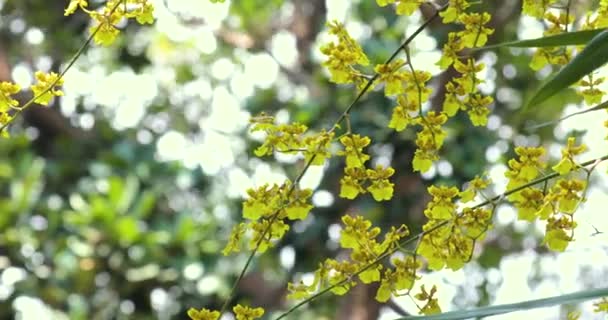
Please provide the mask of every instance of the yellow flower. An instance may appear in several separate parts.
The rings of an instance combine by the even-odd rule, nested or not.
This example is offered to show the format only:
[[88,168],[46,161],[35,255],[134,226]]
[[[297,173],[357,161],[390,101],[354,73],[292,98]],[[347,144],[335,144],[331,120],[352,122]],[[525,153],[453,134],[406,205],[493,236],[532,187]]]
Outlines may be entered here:
[[35,75],[37,83],[31,86],[34,96],[36,97],[35,102],[42,105],[48,105],[51,99],[55,96],[62,96],[63,92],[56,87],[63,85],[63,79],[58,77],[60,76],[53,72],[47,74],[40,71],[36,71]]
[[545,0],[541,1],[535,0],[524,0],[522,6],[523,4],[522,12],[527,15],[538,18],[542,18],[546,11],[549,6],[558,0]]
[[391,96],[396,95],[405,92],[403,83],[406,79],[406,75],[404,71],[398,71],[405,63],[402,59],[397,59],[387,64],[379,64],[374,68],[375,72],[379,75],[378,80],[381,82],[385,82],[385,96]]
[[489,96],[482,96],[479,94],[472,94],[467,97],[464,102],[468,109],[468,113],[471,121],[474,126],[485,126],[487,123],[487,116],[490,112],[488,106],[493,102],[493,98]]
[[440,13],[443,23],[450,23],[459,20],[460,16],[465,13],[465,10],[471,5],[467,0],[450,0],[448,8],[444,11]]
[[219,319],[220,315],[220,311],[212,311],[204,308],[200,310],[197,310],[193,308],[190,308],[187,312],[187,313],[191,320],[215,320]]
[[64,16],[68,16],[72,14],[76,11],[78,7],[85,8],[88,6],[87,0],[70,0],[70,3],[69,3],[67,8],[65,9]]
[[435,284],[431,290],[428,294],[423,284],[421,287],[421,292],[414,296],[417,300],[426,302],[424,306],[420,309],[420,313],[426,315],[430,315],[434,314],[441,313],[441,309],[438,304],[438,299],[434,297],[434,296],[437,291]]
[[560,180],[556,183],[555,190],[556,195],[558,200],[558,207],[560,211],[565,213],[570,214],[574,213],[580,202],[584,200],[581,194],[586,188],[586,183],[584,180],[576,179],[570,180]]
[[398,15],[410,15],[419,8],[421,4],[425,2],[427,0],[398,0],[397,9],[396,11]]
[[19,105],[18,101],[12,98],[11,95],[18,93],[21,89],[19,85],[9,82],[4,81],[0,83],[0,112],[4,113],[13,108]]
[[260,307],[256,308],[252,308],[238,304],[233,309],[234,312],[236,317],[236,320],[253,320],[261,317],[264,313],[264,309]]
[[399,132],[405,129],[408,125],[417,123],[412,116],[413,113],[417,113],[419,109],[417,101],[410,100],[404,95],[400,95],[397,99],[398,105],[394,107],[391,119],[388,126],[390,128],[392,128]]
[[372,182],[370,186],[367,189],[372,195],[376,201],[389,200],[393,197],[393,189],[394,183],[389,182],[388,178],[394,174],[394,170],[391,166],[385,169],[379,165],[375,170],[367,169],[367,176]]
[[448,219],[452,218],[455,214],[456,205],[453,203],[453,199],[459,194],[458,188],[454,187],[436,186],[432,185],[427,189],[429,193],[433,198],[431,202],[427,205],[427,209],[425,209],[424,214],[430,219]]
[[477,78],[476,74],[481,71],[485,68],[485,64],[482,63],[476,64],[475,59],[470,58],[464,63],[459,60],[455,60],[454,65],[454,69],[462,75],[458,78],[455,78],[454,81],[455,82],[462,87],[462,93],[470,93],[474,91],[476,84],[482,82]]
[[490,13],[484,12],[482,14],[476,13],[460,14],[460,20],[465,26],[465,30],[458,33],[461,38],[464,47],[471,48],[484,46],[486,44],[489,35],[493,34],[494,30],[490,28],[486,28],[484,25],[490,21],[491,17]]
[[448,35],[448,41],[444,44],[440,60],[436,63],[442,70],[446,69],[454,63],[454,61],[458,60],[458,53],[463,50],[464,47],[462,42],[458,36],[456,32],[449,32]]
[[479,176],[475,176],[475,178],[469,182],[467,188],[459,194],[461,202],[465,203],[473,200],[479,191],[487,188],[490,183],[490,181]]
[[330,34],[335,35],[338,39],[337,43],[330,43],[322,46],[320,50],[324,55],[328,56],[328,60],[321,64],[329,69],[331,76],[331,81],[337,83],[350,83],[355,81],[361,75],[353,68],[356,64],[364,66],[369,65],[369,60],[358,43],[350,36],[342,24],[336,21],[332,21],[327,24]]
[[546,231],[545,235],[544,242],[551,250],[562,252],[565,250],[569,243],[572,239],[572,235],[568,235],[567,231],[571,233],[577,225],[571,218],[564,216],[560,218],[551,217],[547,220]]
[[552,167],[553,170],[557,172],[561,175],[567,174],[578,166],[574,161],[573,157],[582,153],[587,149],[586,145],[582,144],[578,146],[575,145],[577,139],[573,137],[569,137],[567,141],[567,146],[562,151],[562,158],[558,164]]
[[231,232],[230,236],[229,241],[221,253],[226,256],[233,252],[240,252],[240,244],[243,237],[246,231],[246,223],[241,223],[236,225]]
[[366,161],[370,158],[367,154],[363,153],[363,148],[369,145],[371,141],[368,137],[364,136],[363,137],[358,134],[351,134],[340,138],[340,142],[344,145],[344,151],[338,151],[337,154],[342,155],[346,157],[346,167],[349,168],[355,167],[359,167],[363,166]]

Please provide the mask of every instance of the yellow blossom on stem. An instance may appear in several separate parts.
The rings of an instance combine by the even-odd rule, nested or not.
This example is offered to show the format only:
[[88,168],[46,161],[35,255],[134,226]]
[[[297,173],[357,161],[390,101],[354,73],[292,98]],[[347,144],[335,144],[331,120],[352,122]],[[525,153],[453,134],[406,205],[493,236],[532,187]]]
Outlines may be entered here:
[[359,72],[354,69],[355,64],[365,66],[369,64],[369,60],[358,43],[350,36],[342,24],[336,21],[332,21],[327,24],[330,34],[335,35],[338,39],[337,43],[332,42],[322,46],[320,51],[329,58],[321,64],[328,68],[331,75],[331,81],[337,83],[352,83],[356,78],[360,77]]
[[338,283],[345,281],[343,284],[335,286],[331,290],[331,292],[337,295],[343,295],[347,293],[357,283],[353,279],[354,274],[358,271],[358,266],[348,261],[343,261],[339,262],[335,260],[331,259],[327,259],[324,264],[324,268],[326,269],[327,278],[327,282],[332,286]]
[[363,136],[363,137],[358,134],[351,134],[341,137],[340,141],[344,147],[344,151],[338,151],[337,154],[346,157],[346,168],[361,167],[371,157],[363,152],[363,148],[369,145],[371,141],[369,137]]
[[546,205],[545,196],[540,189],[530,187],[523,190],[519,193],[518,201],[514,202],[515,207],[518,209],[518,219],[532,222],[538,217],[543,217],[546,219],[552,211],[552,206]]
[[551,250],[562,252],[565,250],[569,243],[572,239],[572,233],[577,224],[573,221],[571,217],[563,216],[559,218],[550,217],[547,221],[546,230],[544,242]]
[[[437,150],[442,146],[447,133],[442,129],[442,125],[446,123],[448,118],[444,113],[438,113],[433,111],[429,111],[424,117],[417,118],[417,123],[424,128],[418,133],[416,143],[418,147],[422,147],[428,140],[433,146]],[[417,144],[422,141],[422,145]]]
[[11,96],[20,92],[21,88],[19,85],[9,82],[4,81],[0,83],[0,112],[5,113],[11,109],[16,107],[19,105],[18,101],[12,98]]
[[463,50],[464,46],[457,33],[451,31],[448,35],[448,41],[444,44],[440,60],[436,63],[442,70],[446,69],[450,66],[456,61],[457,61],[459,56],[459,52]]
[[549,6],[556,2],[558,0],[545,0],[541,1],[535,0],[524,0],[522,4],[522,13],[534,17],[538,18],[542,18],[547,10]]
[[345,168],[345,173],[340,181],[341,189],[340,193],[340,197],[349,199],[353,199],[357,197],[360,193],[365,193],[365,189],[362,185],[367,178],[367,174],[365,170],[359,167],[352,168]]
[[446,93],[443,105],[443,111],[448,117],[452,117],[456,115],[459,110],[465,110],[466,106],[462,100],[458,96],[464,96],[467,94],[462,86],[457,86],[451,81],[446,84],[445,89],[446,89]]
[[573,214],[576,209],[581,201],[585,201],[581,195],[586,188],[586,181],[578,179],[572,179],[570,180],[559,180],[554,187],[555,191],[554,192],[558,200],[558,207],[561,212],[569,214]]
[[400,258],[396,258],[391,261],[394,266],[394,270],[389,268],[385,270],[379,287],[377,291],[375,299],[380,302],[387,302],[393,294],[397,295],[399,290],[410,290],[415,282],[419,278],[416,274],[416,270],[422,267],[421,261],[409,256],[404,259]]
[[482,81],[478,79],[476,74],[481,71],[485,68],[485,64],[481,63],[476,63],[474,59],[470,58],[464,63],[460,60],[456,60],[454,63],[454,69],[462,75],[458,78],[455,78],[453,81],[462,87],[462,92],[466,93],[470,93],[475,92],[477,83],[478,85]]
[[568,24],[574,23],[574,16],[565,12],[560,12],[559,16],[556,16],[553,12],[549,11],[544,14],[544,19],[548,22],[549,26],[542,34],[546,36],[559,34],[564,32],[567,28]]
[[448,8],[439,14],[442,18],[442,22],[447,24],[459,20],[461,16],[465,13],[466,9],[471,5],[467,0],[450,0],[449,3]]
[[480,47],[486,44],[489,35],[493,34],[494,30],[484,26],[491,20],[491,15],[484,11],[482,14],[476,13],[467,13],[461,14],[459,18],[460,22],[464,24],[465,30],[459,32],[458,34],[462,41],[464,47],[469,48]]
[[[258,246],[258,253],[264,253],[268,248],[273,246],[273,240],[277,240],[282,238],[289,229],[290,227],[281,220],[275,220],[272,224],[269,231],[264,234],[270,224],[270,220],[262,219],[258,221],[254,221],[249,223],[249,229],[253,231],[253,235],[249,242],[249,248],[252,250]],[[265,236],[262,238],[263,234]]]
[[37,83],[31,86],[34,96],[36,97],[35,102],[42,105],[48,105],[51,99],[55,96],[62,96],[63,92],[56,87],[63,85],[63,78],[59,78],[59,74],[52,72],[48,73],[44,73],[40,71],[36,71],[35,75]]
[[488,106],[493,103],[493,98],[489,96],[484,96],[475,93],[470,95],[465,99],[464,103],[467,107],[469,116],[471,121],[474,126],[485,126],[487,123],[487,117],[490,112]]
[[492,211],[482,208],[465,208],[460,216],[456,217],[455,225],[459,227],[464,235],[472,239],[476,240],[482,238],[487,230],[491,227],[491,223]]
[[420,309],[420,313],[425,315],[429,315],[441,313],[441,309],[438,303],[438,299],[434,297],[437,291],[435,284],[432,288],[430,292],[427,292],[425,287],[423,284],[421,287],[421,292],[414,296],[417,300],[425,302],[425,305]]
[[397,99],[398,105],[394,107],[392,115],[388,127],[394,129],[399,132],[404,130],[408,125],[417,123],[413,117],[412,118],[412,113],[417,113],[419,108],[417,102],[407,99],[404,95],[400,95]]
[[473,180],[468,183],[466,189],[459,193],[459,197],[460,195],[460,200],[464,203],[474,200],[475,196],[481,191],[487,188],[491,182],[491,181],[480,176],[475,176]]
[[85,8],[88,6],[87,0],[70,0],[70,3],[69,3],[67,8],[65,9],[64,16],[68,16],[74,13],[78,8],[78,7]]
[[240,223],[235,226],[231,232],[229,240],[227,244],[223,249],[222,254],[226,256],[233,252],[240,252],[240,244],[244,235],[246,231],[246,223]]
[[92,35],[94,32],[94,40],[96,44],[104,46],[108,46],[112,44],[116,39],[120,31],[115,27],[123,17],[118,10],[117,10],[110,14],[110,9],[106,8],[105,13],[94,12],[94,11],[90,13],[91,16],[96,23],[88,30]]
[[[542,147],[515,147],[515,153],[520,157],[517,159],[511,159],[508,161],[509,169],[505,172],[505,176],[510,180],[507,186],[507,190],[520,186],[536,178],[539,174],[541,169],[545,167],[545,163],[539,159],[545,154],[545,149]],[[517,194],[517,193],[508,197],[511,201]]]
[[377,81],[385,83],[385,96],[391,96],[401,94],[405,92],[404,86],[404,82],[406,79],[406,75],[405,71],[398,70],[406,63],[401,59],[397,59],[387,64],[378,64],[374,69],[379,76]]
[[393,190],[394,184],[388,180],[394,173],[394,169],[390,167],[386,168],[386,169],[379,165],[375,170],[367,169],[367,175],[369,180],[371,180],[371,185],[367,187],[367,191],[371,193],[373,197],[376,201],[389,200],[393,197]]
[[535,71],[542,69],[545,65],[549,64],[558,65],[565,65],[571,60],[572,52],[572,48],[554,47],[543,47],[537,49],[534,53],[531,60],[529,66]]
[[452,218],[455,214],[456,205],[452,202],[454,198],[460,194],[458,188],[454,187],[439,186],[439,187],[432,185],[427,189],[429,193],[433,198],[431,202],[428,203],[427,207],[423,213],[430,219],[448,219]]
[[583,79],[578,82],[578,85],[581,90],[577,90],[576,92],[583,97],[586,104],[589,105],[599,104],[601,102],[602,98],[606,93],[597,87],[604,82],[605,78],[603,77],[599,77],[594,80],[593,75],[588,75],[587,78],[589,80]]
[[558,164],[552,167],[553,170],[557,172],[561,175],[567,174],[578,166],[574,160],[573,157],[582,153],[587,149],[586,145],[582,144],[578,146],[575,145],[577,139],[573,137],[569,137],[567,141],[567,146],[562,151],[562,158]]
[[408,99],[415,102],[419,104],[426,102],[433,90],[425,84],[433,77],[430,73],[426,71],[417,70],[414,72],[406,72],[406,76],[405,93]]
[[425,0],[376,0],[377,4],[382,7],[387,6],[385,5],[396,3],[396,13],[399,15],[410,15],[419,8],[421,4],[425,3]]
[[234,307],[233,310],[235,314],[236,318],[236,320],[253,320],[262,317],[264,313],[264,309],[260,307],[254,308],[249,307],[247,306],[243,306],[239,304]]
[[314,159],[311,163],[311,165],[324,165],[326,159],[329,159],[331,156],[330,147],[334,136],[334,132],[329,133],[323,129],[320,133],[304,138],[303,143],[305,146],[306,150],[304,151],[305,161],[308,162],[314,157]]
[[203,308],[199,310],[198,310],[194,308],[190,308],[187,312],[187,313],[191,320],[218,320],[220,316],[220,312],[218,311],[214,311]]

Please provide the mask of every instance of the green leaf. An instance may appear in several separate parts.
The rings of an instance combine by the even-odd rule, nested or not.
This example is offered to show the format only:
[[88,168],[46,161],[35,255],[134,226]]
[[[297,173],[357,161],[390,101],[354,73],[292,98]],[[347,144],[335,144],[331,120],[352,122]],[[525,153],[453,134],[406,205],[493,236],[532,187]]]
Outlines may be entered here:
[[586,75],[592,72],[608,62],[608,30],[604,30],[592,39],[587,46],[564,67],[558,72],[551,77],[541,87],[527,104],[524,109],[539,104],[555,94],[581,79]]
[[427,316],[410,316],[397,319],[398,320],[408,320],[412,319],[423,320],[451,320],[468,319],[478,317],[490,316],[531,309],[557,305],[578,303],[584,301],[608,296],[608,287],[599,289],[587,290],[575,293],[541,299],[525,301],[524,302],[485,307],[468,310],[456,311]]
[[521,48],[544,47],[550,47],[574,45],[582,45],[586,44],[599,34],[606,29],[595,29],[593,30],[588,30],[564,33],[532,39],[513,41],[500,43],[477,48],[476,50],[497,48],[502,47],[517,47]]

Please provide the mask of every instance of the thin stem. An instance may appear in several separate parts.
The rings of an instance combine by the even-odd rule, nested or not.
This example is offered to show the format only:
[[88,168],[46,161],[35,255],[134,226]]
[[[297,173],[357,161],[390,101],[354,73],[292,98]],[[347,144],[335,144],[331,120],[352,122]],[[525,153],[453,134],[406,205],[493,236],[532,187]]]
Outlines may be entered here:
[[[81,47],[77,51],[74,55],[69,61],[65,69],[62,71],[51,85],[37,95],[33,97],[22,106],[15,110],[17,110],[9,120],[0,127],[0,133],[10,124],[14,121],[13,120],[29,107],[34,104],[37,99],[52,90],[63,78],[67,72],[75,63],[78,59],[90,45],[96,35],[104,25],[104,23],[100,23],[93,31]],[[109,14],[110,16],[117,10],[121,3],[126,2],[126,0],[123,0],[118,2],[110,11]]]
[[[270,218],[270,222],[262,234],[260,238],[249,255],[246,263],[233,285],[228,297],[220,310],[220,317],[224,312],[236,293],[236,289],[242,279],[253,259],[266,235],[269,231],[273,223],[276,219],[281,209],[280,207]],[[379,73],[375,73],[371,78],[369,78],[366,84],[356,97],[346,109],[339,117],[328,132],[330,133],[336,130],[341,122],[347,117],[352,109],[371,88],[373,83],[378,79],[380,75]],[[387,64],[394,60],[401,50],[405,49],[413,39],[425,29],[434,19],[438,17],[440,12],[447,8],[449,4],[446,4],[441,7],[417,29],[402,43],[384,63]],[[289,196],[299,182],[310,167],[316,156],[316,154],[314,154],[307,162],[305,166],[294,181],[290,189],[287,194]]]
[[[425,231],[419,233],[399,243],[399,245],[387,251],[371,262],[363,267],[346,279],[323,289],[317,293],[298,303],[275,319],[275,320],[279,320],[284,318],[300,307],[316,299],[334,288],[344,284],[354,277],[371,268],[387,257],[391,255],[402,247],[420,239],[425,235],[431,233],[447,224],[449,219],[437,224]],[[476,209],[496,202],[512,194],[527,188],[554,178],[558,177],[560,173],[553,173],[543,177],[532,181],[528,183],[505,192],[471,207],[471,209]],[[608,155],[581,163],[579,167],[586,167],[590,165],[596,164],[602,161],[608,160]]]

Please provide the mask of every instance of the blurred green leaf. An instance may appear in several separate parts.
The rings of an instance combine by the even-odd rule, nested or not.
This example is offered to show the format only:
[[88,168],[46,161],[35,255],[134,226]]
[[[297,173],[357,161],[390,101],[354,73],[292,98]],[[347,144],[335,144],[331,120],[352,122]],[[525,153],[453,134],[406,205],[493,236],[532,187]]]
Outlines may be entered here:
[[517,303],[485,307],[475,309],[459,311],[447,312],[440,314],[425,316],[410,316],[397,319],[400,320],[408,320],[412,319],[427,320],[455,320],[496,315],[536,308],[575,303],[608,296],[608,288],[600,288],[602,289],[587,290],[575,293],[541,299],[533,300]]
[[541,87],[534,95],[527,104],[525,108],[538,105],[561,90],[565,89],[569,86],[608,62],[608,30],[605,30],[594,37],[589,44],[564,67],[541,86]]
[[592,30],[586,30],[573,32],[563,33],[555,35],[532,39],[514,41],[504,42],[474,49],[479,50],[498,48],[501,47],[517,47],[521,48],[544,47],[569,46],[570,45],[582,45],[586,44],[599,34],[606,29],[596,29]]

